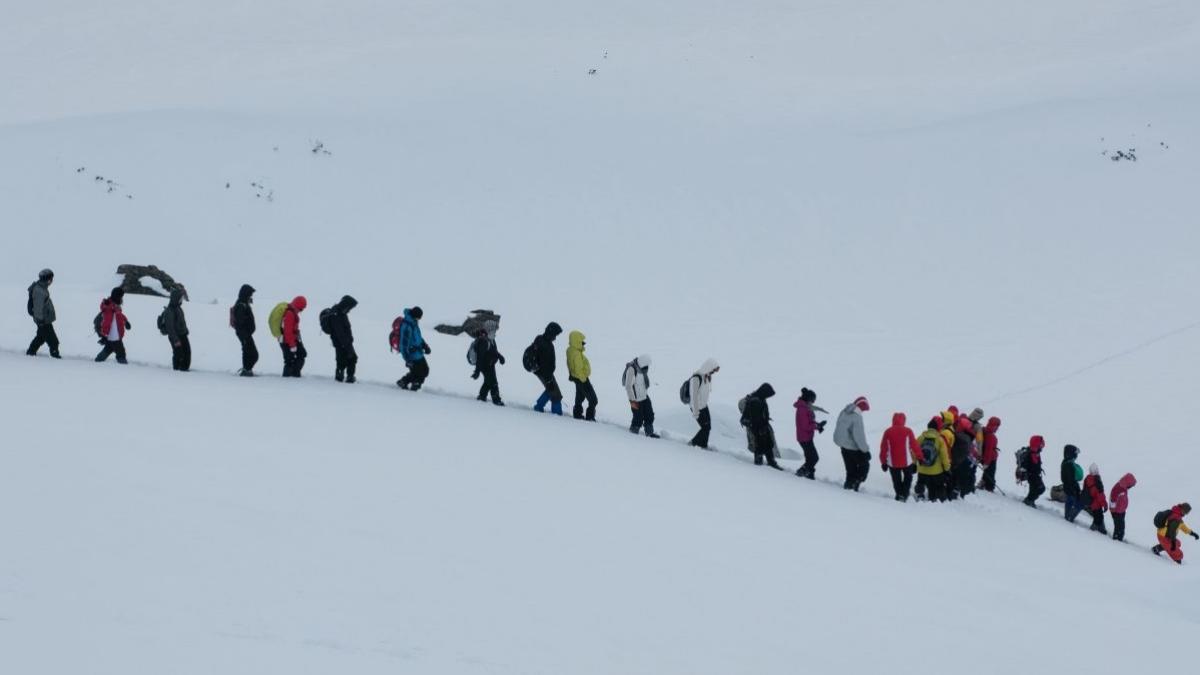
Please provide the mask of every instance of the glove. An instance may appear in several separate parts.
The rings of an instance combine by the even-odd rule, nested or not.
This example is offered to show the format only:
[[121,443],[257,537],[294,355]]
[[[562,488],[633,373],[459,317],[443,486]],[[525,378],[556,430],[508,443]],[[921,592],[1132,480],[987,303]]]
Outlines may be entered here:
[[821,421],[816,424],[816,427],[818,431],[818,433],[822,433],[824,432],[827,421]]
[[471,375],[471,379],[475,380],[479,378],[480,374],[481,373],[477,370]]
[[881,472],[883,473],[887,473],[888,469],[887,465],[885,464],[881,464]]
[[634,401],[630,402],[631,409],[636,410],[638,409],[638,402]]
[[1193,538],[1197,540],[1200,540],[1200,535],[1195,532],[1190,533]]
[[505,365],[506,361],[503,355],[499,355],[498,357],[498,361],[501,365]]
[[126,330],[130,330],[133,328],[132,327],[131,323],[127,320],[125,322],[125,328]]
[[429,355],[432,351],[429,345],[424,343],[423,348],[424,354]]

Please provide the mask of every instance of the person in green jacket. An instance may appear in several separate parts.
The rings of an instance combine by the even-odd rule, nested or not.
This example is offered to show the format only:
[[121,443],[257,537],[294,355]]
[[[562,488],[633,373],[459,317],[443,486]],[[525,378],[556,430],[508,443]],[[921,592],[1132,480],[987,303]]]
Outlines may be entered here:
[[[575,401],[573,409],[573,415],[575,419],[584,419],[588,421],[595,421],[595,413],[598,400],[595,390],[590,380],[591,369],[589,360],[584,353],[585,349],[585,335],[577,330],[570,333],[566,353],[569,376],[570,381],[575,384]],[[585,414],[583,405],[585,399],[588,404]]]

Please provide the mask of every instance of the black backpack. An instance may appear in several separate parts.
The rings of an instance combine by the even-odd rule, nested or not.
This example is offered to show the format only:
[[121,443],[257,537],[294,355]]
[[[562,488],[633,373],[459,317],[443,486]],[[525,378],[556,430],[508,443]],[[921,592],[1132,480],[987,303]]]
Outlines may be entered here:
[[27,312],[32,318],[33,314],[33,301],[32,292],[37,284],[37,282],[35,282],[29,286],[28,291]]
[[93,323],[94,330],[98,337],[105,340],[105,336],[103,332],[102,327],[103,321],[102,312],[98,312],[94,318]]
[[478,358],[474,340],[470,345],[467,352],[466,357],[468,364],[472,366],[476,366]]
[[931,437],[925,437],[920,444],[920,462],[922,466],[929,467],[933,466],[939,459],[939,453],[937,449],[936,440]]
[[1153,523],[1156,528],[1165,528],[1167,525],[1171,511],[1170,509],[1158,512],[1154,515]]
[[1015,455],[1016,459],[1015,477],[1016,483],[1023,483],[1028,480],[1029,472],[1028,463],[1029,465],[1030,447],[1024,447],[1016,451]]
[[527,347],[523,353],[522,360],[522,364],[526,371],[533,373],[537,371],[539,366],[539,362],[536,341]]
[[699,375],[693,375],[683,382],[680,388],[679,394],[681,402],[686,405],[691,405],[691,399],[690,384],[692,379],[700,377]]
[[167,326],[167,313],[169,308],[164,308],[163,310],[157,318],[157,327],[162,335],[168,335],[169,333]]
[[332,335],[333,331],[333,326],[332,322],[334,317],[334,308],[327,308],[322,310],[319,315],[319,324],[320,328],[325,334]]

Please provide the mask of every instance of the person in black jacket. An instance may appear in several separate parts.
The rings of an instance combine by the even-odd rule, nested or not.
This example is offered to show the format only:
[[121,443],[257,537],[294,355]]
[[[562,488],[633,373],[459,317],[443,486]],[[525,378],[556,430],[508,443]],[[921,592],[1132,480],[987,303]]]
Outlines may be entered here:
[[53,283],[54,277],[53,271],[49,269],[42,269],[39,274],[38,280],[29,286],[28,290],[29,296],[28,311],[35,323],[36,329],[36,334],[27,349],[27,355],[35,356],[43,344],[48,345],[50,356],[56,359],[61,358],[59,351],[59,341],[53,326],[56,316],[54,305],[49,293],[49,286]]
[[162,315],[163,327],[172,348],[172,365],[174,370],[184,372],[190,370],[191,356],[190,343],[188,337],[188,329],[185,314],[182,308],[183,294],[181,289],[177,288],[171,291],[169,302]]
[[761,466],[765,461],[767,465],[778,470],[783,470],[775,458],[776,441],[774,432],[770,423],[771,419],[767,400],[776,393],[770,383],[765,383],[743,399],[741,423],[747,432],[749,450],[754,454],[754,463]]
[[353,297],[346,295],[331,309],[330,326],[330,335],[332,344],[335,350],[336,362],[335,380],[339,382],[356,383],[356,374],[357,355],[353,345],[353,335],[348,313],[359,304]]
[[950,451],[951,457],[952,475],[955,487],[954,494],[964,497],[974,491],[974,467],[971,456],[975,441],[972,421],[967,417],[959,417],[956,423],[955,440]]
[[252,307],[252,299],[255,289],[247,284],[243,284],[240,288],[237,301],[231,309],[230,322],[240,343],[242,351],[242,367],[238,374],[245,377],[254,376],[253,369],[259,359],[259,355],[253,337],[256,327]]
[[532,345],[536,359],[536,366],[533,372],[537,377],[544,387],[544,391],[535,404],[534,409],[538,412],[545,412],[546,403],[551,403],[551,412],[556,415],[562,415],[562,394],[554,374],[556,366],[556,357],[553,343],[556,337],[562,333],[562,327],[555,322],[550,322],[543,333],[535,338]]
[[482,375],[484,379],[477,398],[480,401],[486,401],[490,394],[493,404],[499,406],[505,405],[500,398],[496,368],[497,363],[505,364],[505,357],[499,352],[495,339],[498,328],[497,322],[490,320],[486,320],[483,328],[477,334],[472,346],[475,356],[475,370],[471,379],[477,379]]
[[1069,521],[1074,522],[1081,511],[1083,506],[1082,499],[1082,491],[1078,474],[1082,472],[1075,461],[1080,452],[1079,447],[1069,444],[1064,447],[1064,458],[1061,464],[1060,474],[1065,500],[1065,518]]

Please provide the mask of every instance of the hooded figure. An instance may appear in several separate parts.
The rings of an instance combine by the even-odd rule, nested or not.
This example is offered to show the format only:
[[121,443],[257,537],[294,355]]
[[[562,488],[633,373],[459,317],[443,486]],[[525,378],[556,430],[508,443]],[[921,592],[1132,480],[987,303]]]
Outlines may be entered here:
[[281,320],[281,333],[280,344],[284,361],[283,377],[289,377],[300,378],[306,360],[307,352],[302,340],[300,329],[300,313],[307,308],[307,299],[303,296],[296,296],[286,307]]
[[995,479],[999,453],[997,432],[1001,425],[1001,420],[997,417],[991,417],[983,429],[982,434],[981,462],[984,467],[983,475],[979,487],[989,492],[993,492],[996,486]]
[[709,358],[693,373],[688,382],[689,404],[690,409],[700,428],[688,444],[692,446],[707,449],[711,430],[711,415],[709,409],[709,403],[712,386],[712,376],[719,371],[719,364],[715,359]]
[[329,325],[331,342],[335,350],[335,380],[339,382],[356,383],[356,366],[358,358],[353,344],[354,340],[351,323],[348,316],[349,312],[357,306],[357,300],[351,296],[345,294],[339,302],[330,309]]
[[1090,529],[1107,535],[1104,518],[1104,514],[1107,510],[1107,501],[1105,488],[1101,478],[1098,466],[1093,462],[1089,468],[1087,477],[1084,479],[1082,493],[1082,502],[1084,509],[1094,518]]
[[36,326],[36,334],[27,349],[27,355],[35,356],[43,344],[48,345],[50,356],[54,358],[61,358],[59,351],[59,341],[53,326],[56,319],[56,313],[49,291],[49,286],[53,283],[54,277],[53,271],[49,269],[43,269],[39,274],[38,280],[28,287],[28,311]]
[[[575,399],[572,416],[576,419],[585,419],[589,421],[595,421],[596,407],[598,400],[595,390],[590,380],[591,369],[589,360],[585,354],[585,346],[586,338],[582,332],[575,330],[568,335],[568,346],[566,351],[569,379],[575,386]],[[588,405],[585,417],[583,402],[586,401]]]
[[1078,447],[1069,444],[1064,447],[1064,457],[1061,464],[1060,472],[1065,500],[1065,518],[1073,523],[1083,508],[1082,497],[1082,489],[1080,483],[1083,476],[1083,470],[1075,461],[1080,452]]
[[1112,515],[1114,525],[1113,532],[1113,538],[1118,541],[1124,541],[1125,525],[1125,517],[1128,506],[1128,491],[1138,484],[1134,474],[1127,473],[1120,479],[1112,489],[1110,497],[1110,511]]
[[880,453],[881,471],[891,474],[896,501],[907,501],[912,485],[913,477],[916,472],[915,464],[918,454],[918,448],[915,436],[912,430],[906,426],[906,414],[898,412],[893,415],[892,426],[884,432],[881,440]]
[[754,455],[755,465],[766,464],[778,470],[783,470],[776,460],[776,441],[771,422],[769,407],[767,400],[776,393],[770,383],[764,383],[752,393],[743,398],[739,403],[742,412],[741,423],[747,432],[748,448]]
[[103,346],[95,359],[96,363],[106,361],[110,355],[115,354],[117,362],[121,364],[127,364],[126,353],[123,343],[123,338],[126,331],[132,328],[131,324],[123,313],[123,297],[125,293],[121,287],[114,287],[111,292],[109,297],[103,300],[100,306],[100,321],[98,329],[101,338],[100,342]]
[[1026,480],[1029,484],[1029,491],[1024,501],[1027,506],[1035,507],[1036,501],[1045,491],[1045,484],[1042,478],[1044,471],[1042,465],[1041,452],[1045,446],[1044,438],[1038,434],[1031,437],[1020,469],[1024,472]]
[[843,488],[857,491],[869,474],[871,453],[865,432],[861,413],[870,410],[869,401],[861,395],[845,407],[838,417],[834,434],[834,441],[841,449],[846,470],[846,478]]
[[546,327],[543,333],[535,338],[529,349],[532,353],[535,365],[532,371],[544,387],[544,391],[535,404],[534,409],[538,412],[544,412],[548,402],[551,406],[551,413],[557,415],[562,415],[562,394],[554,374],[556,369],[556,356],[554,346],[554,341],[562,332],[561,326],[555,322],[550,322]]
[[626,390],[632,413],[630,431],[635,434],[643,428],[647,437],[658,438],[659,436],[654,430],[654,424],[655,416],[652,402],[648,394],[649,381],[648,370],[651,364],[651,356],[643,354],[627,364],[623,376],[623,384]]
[[815,435],[823,432],[827,421],[816,422],[815,412],[827,412],[814,404],[818,395],[812,390],[802,386],[801,394],[794,404],[795,416],[796,438],[804,453],[805,462],[796,472],[797,476],[811,479],[815,479],[815,467],[819,461],[820,457],[815,445]]
[[256,329],[256,325],[252,307],[252,297],[255,292],[254,288],[248,284],[243,284],[239,290],[237,301],[230,310],[230,325],[234,329],[242,350],[242,366],[238,374],[245,377],[250,377],[254,375],[253,370],[259,359],[259,354],[253,336]]
[[1173,507],[1165,512],[1159,513],[1155,520],[1156,526],[1161,515],[1163,524],[1157,528],[1157,535],[1159,543],[1151,549],[1157,555],[1166,551],[1171,559],[1178,564],[1182,564],[1183,554],[1178,537],[1180,533],[1191,536],[1195,539],[1200,540],[1200,536],[1189,528],[1182,519],[1191,512],[1191,505],[1185,502]]
[[404,310],[399,333],[399,352],[404,359],[408,373],[396,382],[401,389],[417,391],[422,387],[430,372],[429,364],[426,358],[432,351],[429,345],[424,341],[419,322],[423,317],[423,311],[421,307],[416,306]]
[[182,289],[176,288],[171,291],[168,305],[164,308],[161,319],[164,331],[169,340],[172,350],[172,364],[174,370],[185,372],[190,369],[191,357],[191,352],[186,319],[182,304],[184,294]]
[[482,330],[478,331],[473,342],[472,349],[475,355],[475,370],[471,379],[478,379],[481,374],[485,378],[477,397],[478,401],[486,401],[490,394],[493,405],[504,406],[503,402],[500,397],[496,368],[497,363],[504,364],[505,360],[498,350],[496,339],[498,328],[497,321],[488,319],[484,322]]
[[958,417],[955,424],[954,441],[951,447],[951,455],[954,490],[953,495],[966,496],[974,491],[975,481],[975,471],[974,458],[977,454],[975,444],[974,424],[969,417]]
[[946,483],[951,467],[949,452],[941,432],[943,424],[942,416],[935,416],[929,422],[926,429],[916,440],[918,451],[916,497],[919,501],[927,497],[931,501],[946,501],[947,497]]

